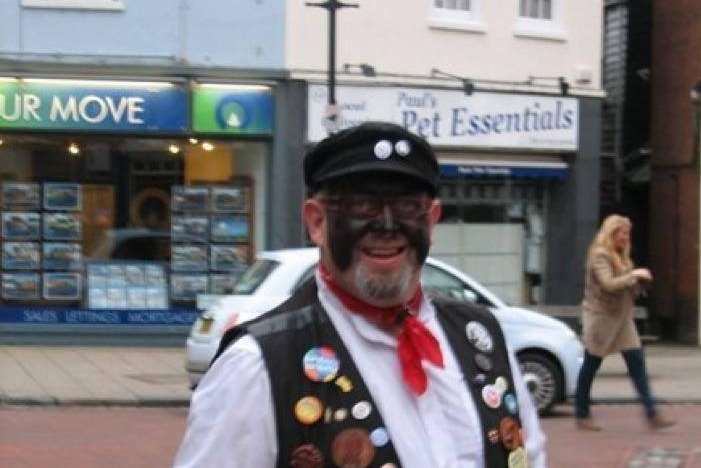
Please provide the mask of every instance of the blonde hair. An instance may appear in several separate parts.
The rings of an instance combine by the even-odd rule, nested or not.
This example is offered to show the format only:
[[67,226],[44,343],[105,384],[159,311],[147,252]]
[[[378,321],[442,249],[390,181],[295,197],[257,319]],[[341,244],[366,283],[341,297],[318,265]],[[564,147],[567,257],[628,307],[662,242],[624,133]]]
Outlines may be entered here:
[[634,265],[630,255],[630,242],[621,252],[616,248],[613,238],[616,232],[623,227],[632,227],[632,223],[629,218],[616,214],[612,214],[605,218],[599,230],[595,236],[589,248],[588,252],[587,265],[591,262],[594,252],[603,250],[609,255],[613,262],[614,268],[617,273],[632,269]]

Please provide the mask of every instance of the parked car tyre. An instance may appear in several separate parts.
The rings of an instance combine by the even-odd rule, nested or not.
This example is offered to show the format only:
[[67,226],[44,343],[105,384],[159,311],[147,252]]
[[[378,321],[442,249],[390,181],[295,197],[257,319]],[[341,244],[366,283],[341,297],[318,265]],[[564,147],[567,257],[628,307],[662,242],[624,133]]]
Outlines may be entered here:
[[546,414],[550,412],[554,404],[561,400],[560,390],[563,386],[562,379],[563,381],[562,372],[557,363],[551,358],[543,354],[534,352],[524,352],[518,355],[518,359],[525,384],[534,399],[537,408],[540,414]]

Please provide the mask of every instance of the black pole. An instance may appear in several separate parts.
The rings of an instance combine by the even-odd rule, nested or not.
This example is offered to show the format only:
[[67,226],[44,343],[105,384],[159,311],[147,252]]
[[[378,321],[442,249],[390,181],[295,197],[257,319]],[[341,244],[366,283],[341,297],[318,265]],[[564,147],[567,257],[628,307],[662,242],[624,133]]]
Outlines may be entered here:
[[338,3],[337,0],[329,0],[329,13],[328,32],[329,36],[328,57],[328,102],[329,106],[333,106],[336,104],[335,91],[335,79],[336,45],[336,11],[338,7]]
[[338,116],[336,108],[335,81],[336,55],[336,11],[341,8],[348,7],[358,8],[357,4],[344,3],[338,0],[328,0],[321,3],[315,3],[307,2],[305,5],[324,8],[329,12],[328,35],[328,81],[327,116],[330,126],[326,128],[332,133],[331,129],[335,129]]

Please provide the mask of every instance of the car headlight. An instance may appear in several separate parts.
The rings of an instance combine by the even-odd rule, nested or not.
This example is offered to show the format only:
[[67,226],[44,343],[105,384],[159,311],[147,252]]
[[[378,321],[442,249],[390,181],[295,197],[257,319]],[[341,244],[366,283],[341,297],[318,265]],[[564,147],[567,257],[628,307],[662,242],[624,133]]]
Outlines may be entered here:
[[214,319],[212,315],[208,313],[204,313],[199,317],[197,318],[193,327],[193,334],[203,335],[207,335],[211,332],[213,327]]

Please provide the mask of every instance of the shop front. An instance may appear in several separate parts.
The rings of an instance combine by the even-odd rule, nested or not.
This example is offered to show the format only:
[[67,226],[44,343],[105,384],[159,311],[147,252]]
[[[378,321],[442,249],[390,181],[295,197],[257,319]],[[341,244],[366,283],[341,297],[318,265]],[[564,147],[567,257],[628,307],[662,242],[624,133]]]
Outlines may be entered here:
[[[443,214],[434,236],[431,254],[470,274],[508,302],[516,304],[568,303],[577,301],[578,276],[563,277],[550,261],[569,251],[569,258],[574,259],[582,248],[575,237],[563,232],[562,226],[585,225],[577,218],[596,219],[596,200],[582,200],[572,189],[580,177],[590,181],[590,187],[596,187],[595,174],[579,168],[581,161],[599,156],[580,151],[581,118],[580,99],[555,95],[538,95],[480,91],[468,96],[462,90],[387,86],[339,86],[336,90],[342,128],[368,120],[393,121],[427,138],[437,151],[441,173],[440,195],[443,206]],[[322,120],[326,99],[326,86],[310,84],[308,92],[308,140],[314,142],[325,136]],[[548,297],[547,287],[562,292],[561,281],[566,281],[570,297]],[[586,121],[585,128],[596,127]]]
[[196,296],[209,293],[224,294],[232,292],[233,284],[265,240],[267,174],[272,144],[273,116],[273,92],[272,87],[216,83],[79,80],[0,78],[0,216],[1,220],[0,329],[13,333],[89,329],[118,325],[135,329],[157,326],[182,330],[196,319]]

